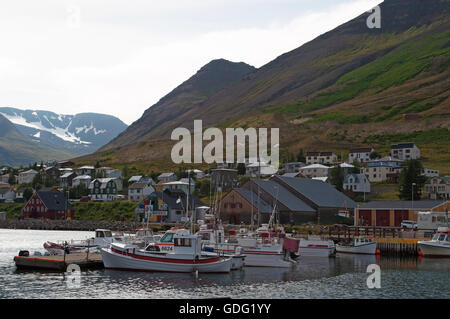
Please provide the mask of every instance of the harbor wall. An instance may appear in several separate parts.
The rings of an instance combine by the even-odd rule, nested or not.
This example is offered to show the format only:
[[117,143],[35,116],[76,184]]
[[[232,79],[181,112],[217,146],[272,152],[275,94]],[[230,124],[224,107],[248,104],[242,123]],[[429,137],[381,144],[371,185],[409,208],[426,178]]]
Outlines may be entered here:
[[9,229],[22,229],[45,230],[64,230],[87,231],[93,231],[96,229],[109,229],[115,231],[122,231],[133,232],[142,225],[141,223],[117,221],[98,221],[76,220],[55,220],[33,219],[25,219],[20,220],[16,219],[14,220],[0,220],[0,228]]

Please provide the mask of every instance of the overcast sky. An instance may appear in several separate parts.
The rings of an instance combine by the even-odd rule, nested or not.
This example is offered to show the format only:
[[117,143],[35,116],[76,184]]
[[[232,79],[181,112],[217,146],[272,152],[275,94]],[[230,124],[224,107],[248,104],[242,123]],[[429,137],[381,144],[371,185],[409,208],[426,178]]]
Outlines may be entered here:
[[64,114],[94,112],[115,115],[128,124],[138,119],[146,109],[188,78],[212,59],[222,58],[237,62],[244,62],[258,67],[353,18],[377,5],[382,0],[147,0],[2,0],[0,7],[0,106],[8,106],[23,109],[42,109]]

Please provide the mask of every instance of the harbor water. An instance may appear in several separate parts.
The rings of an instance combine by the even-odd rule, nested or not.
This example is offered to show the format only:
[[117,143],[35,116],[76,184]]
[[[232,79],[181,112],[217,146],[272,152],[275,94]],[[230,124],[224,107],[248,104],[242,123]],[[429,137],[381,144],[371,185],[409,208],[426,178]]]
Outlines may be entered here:
[[[299,258],[296,265],[290,269],[262,268],[247,268],[227,274],[187,274],[128,272],[108,270],[94,270],[82,271],[78,285],[68,284],[68,277],[65,273],[52,272],[20,271],[16,269],[12,258],[22,249],[29,250],[31,254],[35,251],[44,252],[42,244],[46,241],[55,241],[73,239],[85,239],[94,236],[93,232],[22,230],[0,229],[0,298],[216,298],[220,297],[243,298],[412,298],[450,298],[450,259],[409,258],[405,259],[370,256],[346,255],[339,254],[333,258]],[[368,288],[367,279],[371,274],[367,272],[367,266],[376,263],[380,268],[380,288]]]

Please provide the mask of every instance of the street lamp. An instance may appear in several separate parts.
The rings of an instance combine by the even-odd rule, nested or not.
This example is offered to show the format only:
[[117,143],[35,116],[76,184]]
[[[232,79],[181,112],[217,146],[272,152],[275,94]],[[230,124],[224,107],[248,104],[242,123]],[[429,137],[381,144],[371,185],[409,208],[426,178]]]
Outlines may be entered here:
[[416,184],[417,183],[412,183],[412,198],[411,196],[412,203],[412,207],[413,209],[414,197],[414,187]]

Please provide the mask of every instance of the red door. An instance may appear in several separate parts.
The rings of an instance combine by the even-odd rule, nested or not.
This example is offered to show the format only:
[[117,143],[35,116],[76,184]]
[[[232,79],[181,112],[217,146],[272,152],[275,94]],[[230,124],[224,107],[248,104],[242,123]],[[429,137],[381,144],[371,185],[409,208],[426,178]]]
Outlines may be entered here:
[[372,224],[371,210],[359,210],[359,214],[358,219],[359,217],[359,223],[357,223],[361,226],[371,226]]
[[389,214],[389,210],[377,210],[376,213],[376,226],[389,226],[389,220],[390,222]]
[[408,210],[395,210],[395,227],[400,227],[403,220],[408,220],[409,214]]

